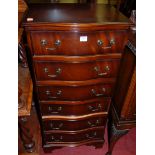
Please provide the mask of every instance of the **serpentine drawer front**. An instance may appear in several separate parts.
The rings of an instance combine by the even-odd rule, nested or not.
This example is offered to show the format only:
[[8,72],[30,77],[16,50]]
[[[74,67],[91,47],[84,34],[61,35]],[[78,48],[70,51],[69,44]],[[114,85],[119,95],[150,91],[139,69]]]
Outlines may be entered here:
[[120,62],[119,59],[114,59],[110,60],[106,59],[108,60],[94,61],[90,61],[82,63],[80,62],[55,62],[49,61],[51,62],[43,61],[38,61],[34,63],[36,75],[36,79],[39,81],[44,80],[62,80],[66,81],[67,80],[71,81],[88,80],[96,78],[107,77],[116,77]]
[[61,116],[59,115],[66,116],[74,116],[87,115],[91,114],[104,112],[108,112],[108,111],[110,104],[111,101],[110,98],[101,97],[97,97],[97,98],[89,100],[81,101],[50,101],[40,102],[41,111],[42,115],[47,116],[52,115],[56,115]]
[[67,100],[72,101],[83,100],[90,99],[95,97],[108,96],[112,96],[113,84],[106,84],[102,83],[97,85],[79,86],[51,86],[45,87],[47,86],[42,86],[38,87],[38,92],[40,101],[61,100]]
[[73,143],[77,142],[96,140],[104,140],[104,128],[98,128],[100,129],[95,129],[86,131],[82,131],[81,133],[81,131],[78,133],[68,133],[70,132],[66,133],[45,133],[45,139],[46,143],[56,143],[63,142],[61,143],[66,142],[73,142],[71,143],[75,142]]
[[45,152],[51,152],[53,149],[67,146],[72,147],[82,145],[93,145],[97,148],[102,146],[104,143],[104,130],[106,125],[109,109],[115,86],[115,82],[117,78],[124,47],[128,39],[128,32],[132,24],[120,13],[113,7],[108,5],[97,4],[93,6],[89,4],[45,4],[39,5],[35,4],[29,6],[29,9],[23,23],[27,37],[31,59],[32,73],[37,100],[40,108],[39,112],[41,120],[42,140],[43,148]]
[[52,120],[51,119],[49,120],[47,119],[43,120],[43,124],[45,132],[46,131],[52,131],[56,130],[69,131],[84,130],[85,129],[97,127],[104,126],[106,122],[107,115],[100,115],[102,116],[98,116],[88,117],[81,120],[80,118],[80,120],[76,119],[64,120],[58,119],[60,120],[54,120],[56,119]]
[[32,32],[31,34],[33,49],[34,55],[72,55],[76,56],[81,55],[92,55],[96,54],[113,53],[117,52],[119,53],[123,51],[122,44],[124,44],[127,36],[125,31],[107,31],[87,32],[73,32],[75,33],[69,32],[63,32],[60,31],[56,32]]

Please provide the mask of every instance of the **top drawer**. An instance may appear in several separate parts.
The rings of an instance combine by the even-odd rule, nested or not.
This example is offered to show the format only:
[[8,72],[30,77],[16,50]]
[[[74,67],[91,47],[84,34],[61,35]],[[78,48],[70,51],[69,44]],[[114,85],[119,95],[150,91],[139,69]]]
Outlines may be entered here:
[[45,31],[33,31],[32,33],[31,31],[32,46],[34,55],[69,55],[76,56],[100,54],[109,53],[119,53],[123,51],[124,44],[127,39],[127,31],[106,31],[86,32],[75,32]]

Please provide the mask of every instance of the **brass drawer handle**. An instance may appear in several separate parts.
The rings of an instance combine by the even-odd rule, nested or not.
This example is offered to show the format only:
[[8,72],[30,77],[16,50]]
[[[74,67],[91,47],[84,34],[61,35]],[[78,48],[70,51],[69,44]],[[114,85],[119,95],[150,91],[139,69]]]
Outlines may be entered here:
[[40,41],[42,46],[44,46],[48,44],[47,40],[43,39]]
[[[49,47],[44,48],[47,50],[52,50],[50,51],[56,50],[57,45],[58,46],[62,45],[61,44],[61,41],[60,40],[56,40],[54,44],[56,47]],[[44,46],[48,44],[47,40],[43,39],[41,41],[41,45]]]
[[100,46],[104,44],[102,40],[97,40],[97,44]]
[[46,50],[51,50],[49,51],[56,50],[56,48],[52,47],[54,48],[50,47],[52,48],[49,47],[46,47]]
[[105,47],[101,45],[103,45],[105,43],[101,40],[97,40],[98,47],[99,46],[102,46],[102,48],[104,49],[113,48],[111,47],[115,44],[115,40],[113,39],[112,38],[109,42],[110,46],[107,46]]
[[99,119],[98,121],[97,119],[96,121],[93,125],[93,123],[89,121],[87,122],[90,127],[94,127],[99,125],[100,123]]
[[92,106],[89,105],[88,108],[91,112],[101,111],[102,109],[101,103],[100,105],[99,103],[97,108],[96,108]]
[[[97,97],[104,96],[104,94],[97,94],[95,90],[93,88],[91,91],[93,95],[95,95]],[[102,91],[105,92],[107,90],[104,88],[102,88]]]
[[63,127],[63,123],[61,123],[57,126],[59,127],[54,127],[54,125],[55,124],[51,123],[50,124],[51,129],[55,130],[59,130]]
[[100,74],[100,70],[99,67],[95,66],[94,69],[98,74],[99,76],[103,76],[108,74],[108,72],[110,69],[108,65],[106,66],[105,67],[105,71],[107,72],[101,72]]
[[55,72],[57,73],[55,74],[51,75],[53,74],[48,74],[49,71],[47,67],[45,67],[44,70],[45,73],[47,73],[47,76],[50,77],[54,78],[61,74],[62,70],[61,68],[57,68]]
[[49,96],[51,95],[51,91],[48,90],[45,92],[49,99],[55,99],[59,98],[59,97],[62,93],[61,89],[60,91],[59,89],[56,94],[58,96]]
[[48,112],[49,111],[53,114],[58,114],[62,111],[62,107],[60,106],[56,109],[58,110],[54,110],[54,107],[53,109],[50,105],[48,108]]
[[56,40],[54,44],[57,46],[60,46],[61,45],[61,41],[60,40]]
[[98,133],[94,132],[91,137],[89,134],[86,134],[86,137],[90,139],[95,138],[97,134]]
[[54,142],[60,142],[64,139],[63,138],[61,135],[59,139],[55,139],[54,135],[53,137],[52,135],[51,140]]

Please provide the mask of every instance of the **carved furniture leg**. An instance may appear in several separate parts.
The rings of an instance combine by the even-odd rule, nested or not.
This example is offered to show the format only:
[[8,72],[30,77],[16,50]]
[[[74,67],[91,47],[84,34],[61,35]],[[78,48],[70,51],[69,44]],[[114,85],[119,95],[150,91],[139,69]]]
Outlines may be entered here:
[[108,134],[108,139],[109,143],[108,152],[107,151],[106,155],[112,155],[112,153],[114,146],[119,139],[124,135],[128,133],[129,130],[120,130],[116,129],[115,125],[114,124],[113,122],[111,125],[108,125],[108,131],[109,129]]
[[29,128],[27,126],[27,118],[25,117],[20,117],[19,120],[19,125],[20,131],[21,139],[23,143],[25,150],[30,153],[34,151],[35,143],[32,139],[33,137],[32,133],[31,133]]
[[19,60],[21,61],[22,65],[22,67],[26,68],[27,67],[28,67],[26,55],[26,51],[24,46],[22,42],[22,41],[18,44],[18,48],[19,54],[18,52],[19,56]]

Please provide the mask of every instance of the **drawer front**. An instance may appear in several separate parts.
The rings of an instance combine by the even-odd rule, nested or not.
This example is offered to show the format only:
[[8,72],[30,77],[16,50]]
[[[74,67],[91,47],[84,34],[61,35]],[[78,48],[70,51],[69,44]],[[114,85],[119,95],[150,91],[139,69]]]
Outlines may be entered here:
[[81,130],[90,128],[94,127],[105,126],[106,124],[107,115],[103,116],[105,117],[90,117],[86,119],[80,120],[43,120],[43,125],[44,131],[53,130],[59,130],[70,131]]
[[83,86],[42,86],[38,87],[39,96],[39,100],[41,101],[60,100],[74,101],[79,100],[83,100],[90,99],[96,97],[107,96],[111,96],[112,94],[113,88],[113,84],[104,84],[100,83],[102,84],[91,85]]
[[74,81],[87,80],[104,77],[116,77],[119,66],[120,61],[119,59],[115,59],[113,60],[107,60],[81,63],[75,62],[70,63],[58,62],[47,62],[43,61],[38,62],[38,61],[34,63],[35,69],[36,77],[38,81],[45,80],[59,80]]
[[70,55],[74,56],[85,55],[90,55],[108,53],[122,52],[123,50],[123,44],[124,46],[127,39],[127,35],[126,31],[106,31],[86,32],[54,32],[50,31],[46,32],[39,32],[33,31],[35,32],[31,32],[31,36],[33,48],[34,55]]
[[77,142],[91,140],[100,139],[104,139],[104,131],[103,129],[105,128],[100,128],[102,129],[89,130],[84,132],[78,133],[45,133],[44,135],[44,139],[45,143],[53,143],[68,142]]
[[41,112],[43,116],[54,115],[58,115],[71,116],[69,115],[75,116],[91,114],[99,112],[106,112],[108,111],[111,100],[110,98],[101,98],[99,99],[95,99],[86,101],[78,102],[66,102],[62,101],[44,102],[40,102]]

